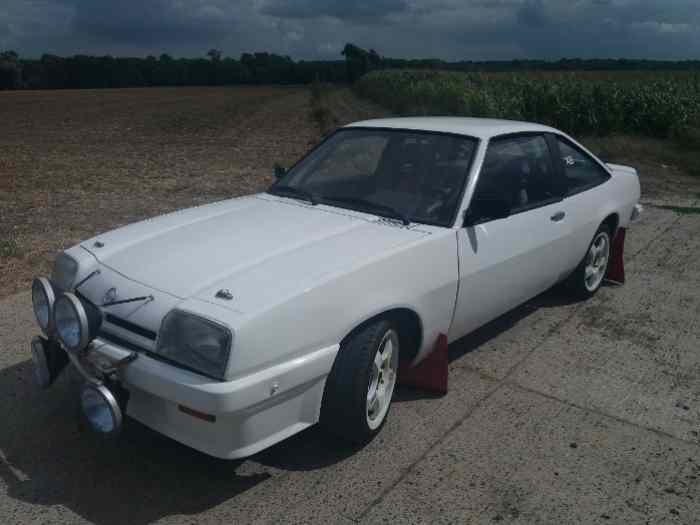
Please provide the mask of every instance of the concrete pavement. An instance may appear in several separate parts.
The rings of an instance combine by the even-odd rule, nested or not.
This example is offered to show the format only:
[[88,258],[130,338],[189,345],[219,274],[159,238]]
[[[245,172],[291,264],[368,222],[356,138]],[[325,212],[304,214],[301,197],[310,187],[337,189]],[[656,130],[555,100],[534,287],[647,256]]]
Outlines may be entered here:
[[40,393],[33,388],[28,343],[35,330],[27,293],[0,302],[0,523],[94,523],[100,525],[162,523],[613,523],[700,523],[700,217],[649,207],[642,222],[629,231],[627,253],[628,283],[622,287],[607,287],[588,303],[572,303],[558,292],[548,292],[451,346],[450,393],[438,399],[407,389],[400,389],[387,425],[376,440],[362,450],[338,446],[313,428],[243,462],[223,462],[202,455],[131,422],[117,447],[96,442],[76,421],[78,377],[66,373],[50,391]]

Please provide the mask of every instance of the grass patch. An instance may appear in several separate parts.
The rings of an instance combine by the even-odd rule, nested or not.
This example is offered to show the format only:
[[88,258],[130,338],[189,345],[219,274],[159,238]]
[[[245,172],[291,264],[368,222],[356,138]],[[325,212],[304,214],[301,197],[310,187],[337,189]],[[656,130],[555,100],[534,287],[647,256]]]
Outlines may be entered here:
[[334,89],[332,86],[322,83],[316,78],[311,86],[311,117],[316,123],[322,136],[326,136],[338,127],[338,121],[330,107],[329,98],[330,91]]
[[654,207],[667,210],[673,211],[679,214],[684,215],[693,215],[697,214],[700,215],[700,207],[688,207],[668,205],[655,205]]
[[[641,162],[655,166],[656,170],[678,169],[691,176],[700,177],[700,148],[693,148],[684,146],[672,140],[662,140],[639,136],[617,134],[605,137],[589,136],[581,138],[582,142],[601,158],[607,161],[635,166]],[[694,194],[700,196],[700,192]]]
[[10,238],[8,239],[0,239],[0,257],[6,258],[13,257],[20,257],[21,253],[20,249],[15,239]]

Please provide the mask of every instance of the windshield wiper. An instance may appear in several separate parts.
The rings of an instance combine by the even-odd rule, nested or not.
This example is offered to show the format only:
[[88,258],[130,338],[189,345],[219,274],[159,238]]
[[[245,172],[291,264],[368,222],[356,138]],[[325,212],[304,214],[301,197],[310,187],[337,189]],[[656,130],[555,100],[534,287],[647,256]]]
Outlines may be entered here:
[[341,203],[358,206],[367,210],[380,211],[379,215],[388,216],[392,218],[400,220],[405,226],[410,225],[410,221],[405,214],[393,207],[385,204],[379,203],[363,198],[343,196],[324,196],[321,201],[325,201]]
[[303,200],[309,202],[313,205],[317,205],[319,201],[316,195],[309,191],[288,185],[274,185],[267,191],[275,195],[286,196]]

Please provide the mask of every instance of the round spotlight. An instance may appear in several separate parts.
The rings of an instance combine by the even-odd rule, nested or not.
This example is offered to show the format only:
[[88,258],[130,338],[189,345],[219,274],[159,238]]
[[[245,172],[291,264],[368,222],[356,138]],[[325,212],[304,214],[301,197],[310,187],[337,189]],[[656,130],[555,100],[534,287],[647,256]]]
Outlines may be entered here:
[[106,386],[90,383],[86,383],[81,392],[81,404],[83,415],[94,431],[104,436],[114,436],[119,433],[122,425],[122,412],[116,399],[112,393]]
[[53,287],[47,278],[35,278],[32,284],[32,301],[34,313],[38,324],[46,336],[51,336],[54,330],[53,321],[53,309],[55,301],[55,293]]
[[54,305],[54,325],[59,340],[69,352],[75,353],[85,349],[96,335],[101,323],[101,315],[98,308],[87,301],[83,301],[71,293],[65,293],[57,298]]
[[31,344],[32,359],[34,367],[34,375],[36,383],[40,388],[45,389],[49,387],[60,374],[67,364],[69,359],[67,353],[62,349],[58,343],[44,339],[40,337],[33,337]]

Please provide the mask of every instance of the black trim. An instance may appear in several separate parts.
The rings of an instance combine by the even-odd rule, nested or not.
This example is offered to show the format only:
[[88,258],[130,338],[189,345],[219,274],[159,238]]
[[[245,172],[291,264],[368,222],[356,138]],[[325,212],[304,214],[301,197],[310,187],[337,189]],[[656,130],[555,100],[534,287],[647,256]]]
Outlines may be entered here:
[[561,197],[554,197],[534,204],[515,208],[511,212],[511,216],[515,215],[536,209],[544,207],[557,203],[562,202],[564,199]]
[[547,143],[550,154],[551,166],[556,176],[557,192],[562,198],[562,199],[566,197],[568,193],[568,183],[563,166],[563,165],[557,139],[558,135],[554,133],[545,133],[545,139]]
[[[304,155],[288,169],[284,177],[280,178],[271,185],[266,192],[274,196],[280,196],[270,192],[274,187],[282,182],[297,166],[318,149],[326,142],[336,135],[343,132],[356,130],[369,131],[397,132],[446,136],[474,140],[474,148],[466,172],[454,212],[451,220],[443,223],[420,221],[410,218],[412,222],[419,224],[449,228],[453,228],[458,220],[458,215],[461,208],[469,181],[470,175],[473,168],[475,159],[479,150],[482,140],[477,137],[463,133],[391,127],[359,126],[348,126],[339,128],[330,134]],[[319,202],[327,206],[356,211],[363,213],[370,213],[355,208]],[[375,212],[371,212],[372,215],[378,215],[387,218],[396,218]]]
[[572,197],[592,189],[600,186],[606,183],[609,179],[601,182],[588,184],[589,185],[580,186],[567,192],[564,198]]
[[109,313],[104,316],[106,321],[125,330],[132,332],[140,336],[150,340],[155,341],[157,336],[156,332],[121,318]]
[[219,381],[224,381],[224,378],[208,374],[172,359],[163,356],[151,350],[145,350],[146,354],[151,358],[165,363],[177,368],[183,369],[196,374],[202,376]]
[[136,344],[126,340],[120,337],[103,330],[99,332],[98,337],[103,340],[107,342],[118,346],[123,347],[129,350],[141,353],[150,351],[148,349]]
[[337,130],[333,134],[345,131],[357,130],[374,131],[389,131],[406,132],[422,134],[428,134],[444,136],[449,136],[461,138],[467,138],[476,141],[477,143],[481,140],[477,137],[464,133],[442,131],[419,129],[390,127],[368,126],[347,126]]
[[510,132],[497,135],[490,137],[488,146],[491,142],[495,141],[499,141],[503,139],[510,139],[523,137],[534,136],[544,136],[550,132],[546,130],[530,130],[528,131]]

